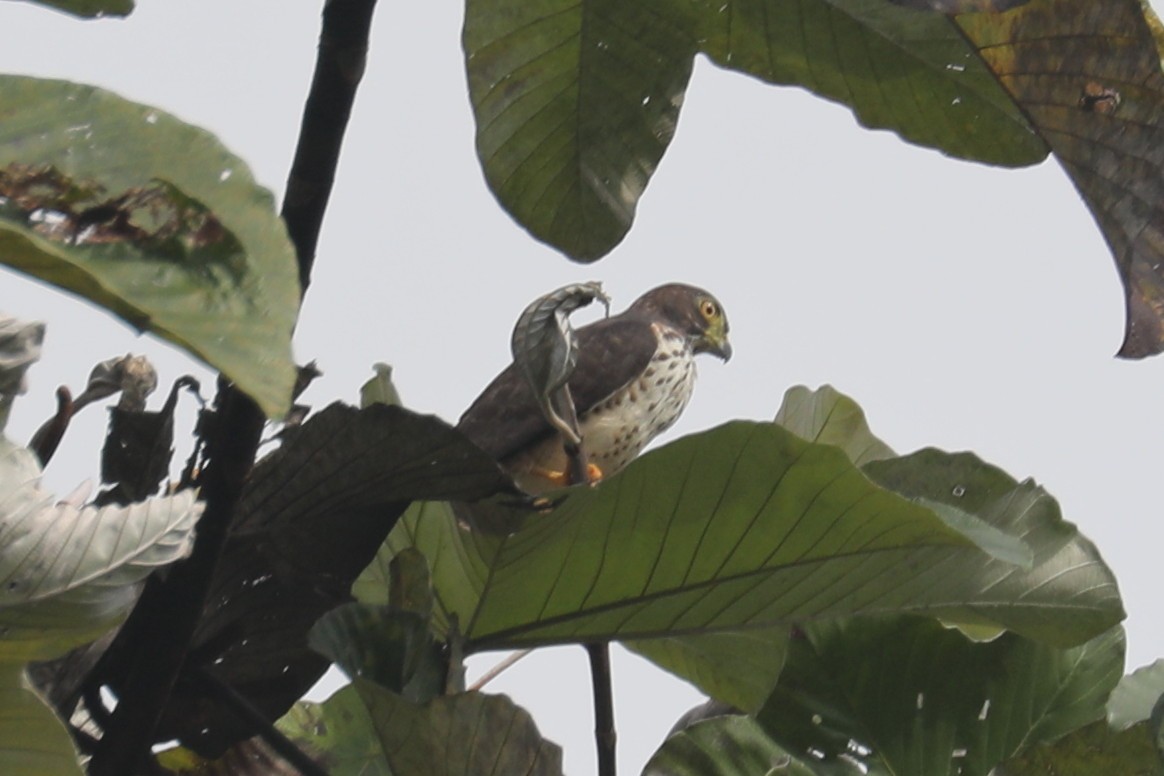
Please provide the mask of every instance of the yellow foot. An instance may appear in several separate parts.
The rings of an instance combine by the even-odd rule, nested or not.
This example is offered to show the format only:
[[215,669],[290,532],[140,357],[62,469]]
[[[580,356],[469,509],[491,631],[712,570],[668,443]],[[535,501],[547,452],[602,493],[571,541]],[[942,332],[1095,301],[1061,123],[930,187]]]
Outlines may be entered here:
[[[569,471],[558,471],[538,468],[533,473],[542,478],[550,482],[554,488],[562,488],[576,483],[572,483]],[[587,463],[587,479],[586,484],[593,486],[597,484],[604,476],[602,470],[595,463]]]

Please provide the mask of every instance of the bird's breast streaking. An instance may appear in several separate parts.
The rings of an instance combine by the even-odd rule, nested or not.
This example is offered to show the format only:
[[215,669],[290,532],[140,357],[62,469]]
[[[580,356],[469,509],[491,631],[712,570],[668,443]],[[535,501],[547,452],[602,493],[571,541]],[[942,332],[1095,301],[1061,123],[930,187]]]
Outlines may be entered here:
[[[577,363],[567,383],[579,421],[583,450],[605,478],[624,468],[652,439],[675,423],[691,397],[696,375],[694,357],[707,352],[726,360],[731,356],[727,320],[718,301],[705,290],[675,282],[648,291],[623,312],[577,329]],[[535,495],[567,483],[568,460],[560,433],[549,423],[529,383],[513,363],[487,386],[460,419],[458,429],[503,466],[521,488]]]
[[[579,417],[583,448],[589,461],[597,466],[606,477],[620,471],[658,435],[674,424],[692,396],[696,375],[694,355],[683,335],[654,323],[658,346],[647,367],[640,376],[625,384]],[[560,439],[550,437],[506,463],[520,488],[532,493],[543,492],[554,485],[546,480],[545,473],[566,471],[568,461]]]

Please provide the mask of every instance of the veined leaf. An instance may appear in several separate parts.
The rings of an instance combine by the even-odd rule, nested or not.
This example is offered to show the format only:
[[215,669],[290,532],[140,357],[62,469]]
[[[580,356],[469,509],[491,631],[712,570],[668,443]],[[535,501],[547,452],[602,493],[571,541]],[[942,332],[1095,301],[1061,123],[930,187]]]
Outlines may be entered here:
[[490,773],[502,774],[519,773],[531,776],[562,776],[561,748],[542,738],[528,712],[515,705],[508,697],[474,692],[440,697],[422,705],[412,704],[388,690],[358,679],[355,685],[368,710],[393,776],[473,776]]
[[810,441],[834,445],[842,449],[854,464],[861,466],[871,461],[897,457],[894,451],[871,432],[863,411],[857,403],[831,386],[827,385],[815,390],[802,386],[795,386],[787,390],[774,420],[777,424]]
[[775,686],[784,664],[789,632],[787,627],[770,627],[624,642],[624,646],[650,660],[657,665],[688,681],[710,697],[746,712],[757,712]]
[[[487,537],[459,526],[451,515],[401,522],[389,540],[390,547],[417,546],[430,560],[440,623],[456,615],[471,651],[599,639],[631,640],[707,633],[873,614],[918,613],[961,622],[992,624],[1060,644],[1078,643],[1116,623],[1123,616],[1113,578],[1089,543],[1059,517],[1053,501],[1038,489],[1000,493],[995,517],[1002,525],[1025,514],[1020,537],[1038,541],[1035,564],[1029,572],[987,555],[921,505],[874,486],[835,447],[811,444],[772,424],[736,422],[677,441],[644,456],[596,488],[573,493],[552,514],[530,516],[521,531],[506,537]],[[916,472],[909,458],[878,475],[913,499],[905,472]],[[958,458],[969,471],[986,466],[975,459]],[[923,460],[917,476],[934,470]]]
[[296,372],[291,359],[290,340],[300,301],[294,251],[268,191],[257,185],[245,163],[225,150],[214,137],[163,112],[92,87],[60,81],[0,75],[0,262],[98,303],[136,327],[162,336],[216,367],[258,402],[267,415],[280,416],[288,407]]
[[804,752],[795,754],[774,741],[754,718],[741,715],[731,715],[702,721],[669,737],[644,768],[642,776],[744,776],[750,774],[769,776],[865,776],[869,774],[855,762],[841,760],[823,763]]
[[0,547],[0,624],[5,628],[0,643],[0,659],[17,663],[53,657],[106,631],[126,615],[137,597],[137,584],[155,569],[185,556],[192,547],[194,526],[202,510],[192,490],[123,507],[81,508],[65,503],[54,503],[54,497],[39,488],[39,468],[30,452],[0,437]]
[[1160,659],[1151,664],[1137,669],[1123,678],[1113,691],[1107,705],[1107,720],[1110,726],[1116,730],[1125,730],[1133,725],[1149,719],[1154,708],[1164,695],[1164,659]]
[[488,182],[501,202],[527,230],[579,261],[592,261],[612,249],[628,231],[639,198],[673,135],[695,55],[701,51],[721,65],[776,83],[801,85],[851,106],[863,124],[893,129],[913,142],[935,146],[952,155],[1007,165],[1031,164],[1047,156],[1047,148],[950,20],[942,14],[899,7],[883,0],[812,0],[792,4],[763,0],[645,0],[633,3],[599,0],[467,0],[464,40],[470,91],[477,123],[477,148]]
[[1009,633],[990,643],[975,643],[931,620],[894,618],[883,621],[858,620],[809,626],[805,638],[793,642],[786,668],[776,690],[756,717],[775,742],[792,752],[819,751],[824,761],[858,761],[871,773],[905,776],[986,776],[998,763],[1040,742],[1054,740],[1103,716],[1103,702],[1122,672],[1124,646],[1123,629],[1115,628],[1078,647],[1064,649],[1038,644]]

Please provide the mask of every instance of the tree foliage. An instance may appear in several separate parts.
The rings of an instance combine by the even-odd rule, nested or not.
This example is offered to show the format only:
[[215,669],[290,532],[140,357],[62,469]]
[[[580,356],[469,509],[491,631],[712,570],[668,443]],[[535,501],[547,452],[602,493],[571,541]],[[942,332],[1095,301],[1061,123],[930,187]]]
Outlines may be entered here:
[[[97,505],[54,503],[36,480],[77,406],[63,395],[60,412],[32,452],[0,436],[0,763],[5,774],[81,773],[80,750],[97,776],[150,766],[169,773],[561,773],[561,751],[511,699],[464,688],[464,657],[485,650],[618,641],[707,693],[714,705],[686,716],[647,764],[644,774],[820,774],[1159,773],[1163,687],[1159,665],[1124,674],[1123,610],[1113,572],[1045,490],[968,454],[926,449],[901,456],[871,432],[857,403],[832,388],[791,388],[773,420],[737,420],[652,450],[594,488],[569,488],[544,501],[526,499],[490,458],[442,420],[403,409],[385,366],[364,387],[360,409],[337,403],[313,414],[292,404],[312,371],[293,367],[289,345],[363,57],[373,0],[330,0],[290,198],[281,215],[241,161],[206,132],[92,86],[0,74],[0,262],[82,296],[214,366],[225,377],[215,406],[200,414],[196,452],[168,494],[155,493],[169,468],[176,384],[160,414],[122,403],[105,452],[141,445],[104,474],[112,486]],[[851,107],[860,122],[961,159],[1021,167],[1053,154],[1067,170],[1110,245],[1127,293],[1126,357],[1164,350],[1163,202],[1158,135],[1164,103],[1159,21],[1136,0],[695,0],[467,0],[463,39],[483,173],[503,206],[534,235],[576,260],[595,261],[620,241],[674,133],[695,55],[770,83],[800,86]],[[0,433],[43,330],[0,318]],[[322,705],[299,700],[332,663],[352,680]],[[42,2],[83,18],[130,13],[133,2]],[[263,416],[285,420],[274,450],[257,458]],[[90,388],[129,393],[98,373]]]

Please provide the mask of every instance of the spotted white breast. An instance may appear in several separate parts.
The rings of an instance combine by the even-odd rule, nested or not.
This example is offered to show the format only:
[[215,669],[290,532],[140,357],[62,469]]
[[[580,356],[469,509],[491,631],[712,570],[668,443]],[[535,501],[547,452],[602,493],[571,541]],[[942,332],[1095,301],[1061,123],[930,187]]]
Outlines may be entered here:
[[[649,442],[672,425],[679,417],[692,395],[696,376],[694,355],[686,338],[674,330],[654,325],[659,346],[642,374],[579,417],[584,450],[590,462],[598,466],[605,478],[619,471],[638,455]],[[568,466],[560,438],[554,435],[530,451],[530,461],[552,461],[550,469],[563,472]],[[529,492],[537,493],[546,490],[546,481],[537,476],[517,475],[518,485]]]

